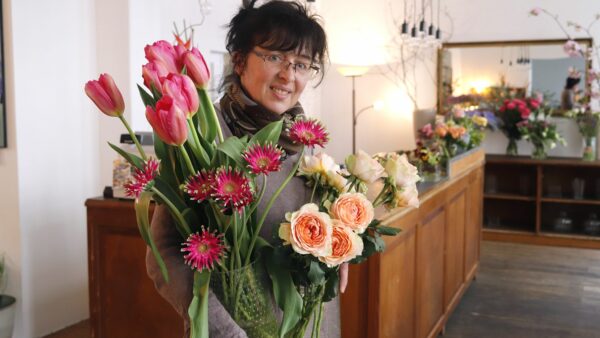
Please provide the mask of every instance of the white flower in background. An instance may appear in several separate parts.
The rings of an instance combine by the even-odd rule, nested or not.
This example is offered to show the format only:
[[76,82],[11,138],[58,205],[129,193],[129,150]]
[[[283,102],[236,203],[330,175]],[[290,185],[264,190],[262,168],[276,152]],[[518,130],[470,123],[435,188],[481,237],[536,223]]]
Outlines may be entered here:
[[316,174],[321,174],[323,177],[329,171],[339,172],[340,168],[332,157],[324,153],[319,153],[313,156],[309,155],[304,155],[299,166],[298,172],[302,175],[310,176]]
[[361,180],[367,183],[371,183],[382,177],[385,171],[381,164],[377,160],[372,158],[368,154],[361,150],[359,150],[357,154],[348,156],[345,161],[349,172],[353,175],[357,177]]
[[418,192],[415,184],[412,186],[408,186],[401,189],[397,191],[389,207],[393,208],[398,207],[412,207],[419,208],[420,202],[418,196]]

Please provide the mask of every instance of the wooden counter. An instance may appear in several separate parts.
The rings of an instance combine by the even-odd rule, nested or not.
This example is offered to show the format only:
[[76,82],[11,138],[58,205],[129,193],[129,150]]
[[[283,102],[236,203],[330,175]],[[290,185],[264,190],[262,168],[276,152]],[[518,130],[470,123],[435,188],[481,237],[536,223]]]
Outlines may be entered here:
[[347,292],[341,296],[342,338],[384,337],[397,338],[415,338],[436,337],[442,330],[447,320],[476,273],[479,264],[482,216],[483,176],[484,155],[482,150],[478,150],[451,164],[451,178],[435,187],[421,196],[421,206],[417,209],[404,209],[383,215],[386,224],[403,230],[397,237],[386,237],[386,252],[372,257],[366,263],[351,266]]

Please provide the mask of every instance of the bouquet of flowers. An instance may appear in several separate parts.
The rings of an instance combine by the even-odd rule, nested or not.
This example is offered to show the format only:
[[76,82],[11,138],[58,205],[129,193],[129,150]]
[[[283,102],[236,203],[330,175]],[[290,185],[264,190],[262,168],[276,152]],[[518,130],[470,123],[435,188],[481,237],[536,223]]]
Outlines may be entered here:
[[537,110],[526,120],[522,121],[517,124],[519,131],[525,140],[529,140],[533,144],[534,148],[532,152],[532,158],[539,159],[543,159],[547,157],[547,149],[553,149],[557,143],[566,144],[564,139],[558,132],[555,124],[547,121],[547,118],[551,115],[540,110]]
[[541,102],[535,98],[515,99],[506,99],[501,107],[499,108],[498,113],[501,123],[500,128],[508,138],[509,142],[506,151],[507,155],[518,155],[517,142],[523,137],[522,130],[519,126],[520,123],[528,120],[532,112],[536,112],[540,107]]
[[[382,205],[389,209],[403,206],[419,207],[416,183],[419,179],[416,168],[409,163],[406,156],[393,153],[377,155],[374,159],[360,150],[357,155],[351,155],[346,158],[347,171],[343,170],[327,155],[322,153],[312,156],[307,155],[303,157],[300,165],[299,174],[307,178],[313,189],[311,201],[300,208],[286,215],[287,222],[281,224],[279,231],[281,245],[277,247],[272,257],[274,263],[281,264],[291,271],[296,289],[301,299],[301,304],[292,315],[301,319],[292,327],[290,337],[303,337],[311,318],[313,318],[312,337],[318,337],[321,323],[323,304],[335,298],[339,289],[345,289],[344,279],[340,280],[339,275],[347,274],[347,263],[357,264],[365,260],[374,253],[383,251],[385,247],[381,235],[396,235],[400,229],[383,226],[375,217],[374,207]],[[369,199],[367,193],[370,188],[378,192]]]
[[[142,237],[151,249],[165,281],[169,281],[169,273],[150,233],[148,211],[152,198],[169,209],[181,236],[183,260],[194,270],[193,297],[189,310],[192,337],[208,337],[208,289],[211,278],[216,279],[219,287],[213,288],[225,307],[250,337],[274,336],[277,332],[277,325],[270,307],[268,293],[261,291],[253,264],[261,247],[268,246],[259,234],[272,205],[297,170],[298,163],[269,200],[264,210],[256,210],[264,194],[268,174],[279,170],[284,151],[276,145],[283,127],[282,121],[271,123],[251,137],[231,137],[224,139],[219,122],[206,90],[210,75],[202,54],[198,50],[180,41],[176,46],[161,40],[145,47],[145,53],[148,63],[141,68],[145,87],[137,86],[146,107],[146,116],[154,131],[157,159],[147,157],[123,116],[125,105],[121,94],[110,75],[103,73],[97,81],[88,81],[84,90],[104,114],[120,118],[131,135],[139,151],[139,155],[129,153],[111,144],[109,145],[130,162],[135,169],[134,179],[126,187],[129,195],[136,197],[135,207],[139,229]],[[309,147],[326,142],[327,136],[319,122],[312,120],[297,120],[288,128],[292,139]],[[275,288],[289,280],[283,272],[271,278]]]

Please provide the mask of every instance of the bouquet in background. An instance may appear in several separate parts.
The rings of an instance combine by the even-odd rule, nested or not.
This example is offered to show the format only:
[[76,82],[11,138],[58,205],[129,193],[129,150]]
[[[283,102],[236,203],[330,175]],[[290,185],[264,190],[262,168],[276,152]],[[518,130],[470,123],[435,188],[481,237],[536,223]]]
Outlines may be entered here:
[[592,161],[596,160],[597,154],[597,137],[599,129],[600,112],[595,112],[588,111],[580,113],[578,112],[574,114],[574,117],[578,127],[579,131],[583,138],[583,159],[587,161]]
[[528,120],[532,112],[537,112],[540,107],[541,102],[535,98],[515,99],[506,99],[503,104],[499,109],[497,113],[501,122],[500,126],[500,130],[508,137],[509,141],[506,151],[507,155],[511,155],[514,156],[518,154],[517,143],[515,143],[523,137],[522,130],[519,126],[521,123]]
[[547,149],[553,149],[556,145],[558,143],[565,145],[566,143],[562,136],[558,133],[556,124],[549,122],[548,119],[551,115],[549,109],[545,109],[546,111],[542,109],[538,109],[525,120],[518,123],[517,128],[525,140],[529,140],[533,144],[532,158],[539,159],[543,159],[547,157]]
[[[416,183],[419,179],[416,168],[409,163],[406,156],[393,153],[379,155],[373,158],[360,150],[357,155],[351,155],[346,158],[347,171],[341,169],[330,156],[322,153],[313,156],[307,155],[302,158],[298,174],[307,179],[313,190],[311,200],[299,209],[286,214],[286,222],[281,224],[278,235],[282,241],[273,253],[272,260],[292,271],[292,277],[302,306],[289,315],[300,319],[291,331],[290,337],[303,337],[313,317],[312,337],[319,337],[324,303],[333,300],[338,294],[338,290],[344,290],[347,273],[348,263],[357,264],[364,261],[370,256],[386,248],[381,236],[386,235],[392,236],[398,233],[400,229],[383,226],[374,216],[376,207],[382,205],[389,209],[404,206],[418,207],[419,203]],[[367,197],[368,189],[372,189],[377,192]]]
[[[148,63],[141,68],[145,87],[137,86],[146,108],[146,116],[154,132],[157,159],[147,157],[123,116],[125,105],[121,94],[110,75],[103,73],[97,81],[89,81],[85,87],[86,93],[104,114],[119,118],[128,130],[139,151],[139,155],[129,153],[111,144],[113,148],[135,167],[134,179],[126,187],[129,194],[136,197],[135,207],[138,226],[142,237],[150,248],[165,280],[169,282],[169,273],[151,234],[148,210],[152,199],[168,208],[181,238],[183,259],[194,271],[192,300],[188,312],[190,317],[192,338],[208,337],[208,289],[210,284],[224,306],[249,337],[267,337],[277,335],[277,323],[270,305],[270,292],[264,289],[258,276],[262,266],[259,251],[270,246],[259,234],[271,207],[289,181],[296,173],[298,162],[293,169],[271,197],[263,211],[257,208],[263,197],[269,173],[279,171],[284,151],[276,145],[283,127],[281,121],[271,123],[251,137],[231,137],[224,139],[219,122],[206,89],[210,75],[202,54],[196,49],[178,39],[179,43],[173,45],[166,41],[159,41],[145,47],[145,53]],[[297,120],[288,128],[292,139],[309,147],[325,144],[328,135],[316,120]],[[269,271],[274,290],[283,290],[294,288],[289,272],[276,270]],[[283,310],[288,311],[294,299],[276,293],[276,299]]]

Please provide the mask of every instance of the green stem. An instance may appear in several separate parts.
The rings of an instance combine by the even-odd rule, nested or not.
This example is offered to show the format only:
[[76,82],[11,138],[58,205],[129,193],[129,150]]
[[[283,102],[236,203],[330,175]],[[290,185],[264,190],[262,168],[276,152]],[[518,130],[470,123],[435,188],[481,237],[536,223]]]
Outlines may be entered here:
[[314,197],[318,184],[320,180],[320,174],[317,174],[316,177],[314,184],[314,186],[311,195],[310,201],[312,204]]
[[191,234],[191,231],[185,220],[179,211],[171,201],[155,187],[152,187],[152,191],[161,198],[164,202],[169,208],[172,214],[177,220],[176,224],[179,224],[178,230],[183,237],[186,238]]
[[[198,92],[201,105],[204,109],[206,114],[211,116],[207,120],[207,122],[211,120],[215,122],[214,128],[216,126],[219,143],[223,143],[224,139],[222,131],[213,105],[208,94],[205,89],[200,89]],[[210,139],[209,142],[213,142]],[[211,128],[210,124],[208,127]]]
[[[264,222],[273,204],[283,190],[287,185],[291,179],[296,173],[301,160],[297,161],[292,169],[286,178],[275,192],[271,197],[258,223],[252,236],[252,239],[249,246],[248,255],[246,258],[245,266],[249,263],[250,256],[253,251],[254,246]],[[303,147],[298,158],[301,159],[305,151],[305,147]]]
[[118,116],[121,121],[124,125],[128,131],[128,132],[135,144],[143,160],[146,161],[147,157],[137,138],[126,120],[123,115],[124,114],[119,114]]
[[179,145],[178,148],[183,156],[187,167],[189,172],[190,172],[190,175],[193,175],[195,172],[195,170],[193,166],[189,156],[183,145]]
[[315,337],[319,338],[320,334],[321,325],[323,316],[323,310],[324,304],[321,297],[319,304],[317,323],[317,336]]
[[247,216],[244,223],[247,224],[247,218],[251,217],[252,213],[254,212],[261,201],[263,197],[266,188],[267,182],[267,175],[263,175],[263,181],[261,187],[261,191],[260,189],[259,195],[253,206],[251,208],[247,214]]
[[188,117],[187,119],[189,127],[190,127],[192,136],[196,147],[199,148],[201,147],[197,130],[194,125],[193,121],[191,117]]

